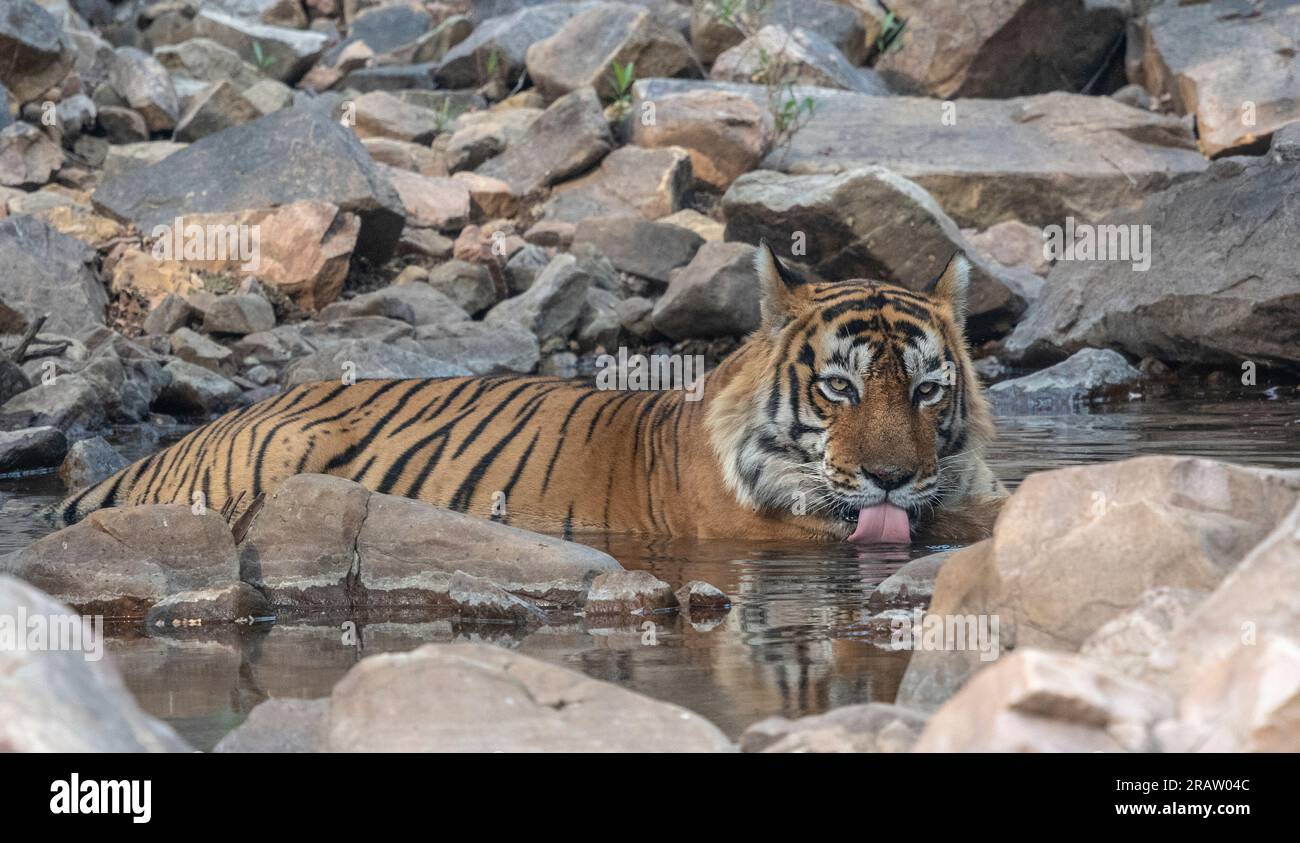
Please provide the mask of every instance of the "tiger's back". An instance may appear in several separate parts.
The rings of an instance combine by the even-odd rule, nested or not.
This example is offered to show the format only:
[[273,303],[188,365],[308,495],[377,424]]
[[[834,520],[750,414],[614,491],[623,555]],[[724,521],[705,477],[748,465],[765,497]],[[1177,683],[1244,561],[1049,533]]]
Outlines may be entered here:
[[69,524],[100,508],[129,505],[201,502],[208,507],[237,513],[296,473],[323,473],[351,479],[374,491],[404,496],[534,529],[612,528],[628,530],[665,528],[654,508],[655,498],[674,492],[628,470],[636,461],[675,463],[678,484],[683,455],[665,429],[680,425],[689,408],[681,393],[604,392],[574,380],[512,376],[310,383],[219,418],[65,501],[60,515]]

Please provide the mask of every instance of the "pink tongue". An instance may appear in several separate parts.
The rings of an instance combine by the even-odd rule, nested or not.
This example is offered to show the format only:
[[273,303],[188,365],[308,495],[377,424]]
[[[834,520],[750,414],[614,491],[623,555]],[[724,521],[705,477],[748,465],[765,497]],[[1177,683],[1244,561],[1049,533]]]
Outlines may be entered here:
[[847,541],[859,543],[874,543],[878,542],[897,543],[910,543],[910,528],[906,510],[902,508],[886,502],[859,511],[857,527]]

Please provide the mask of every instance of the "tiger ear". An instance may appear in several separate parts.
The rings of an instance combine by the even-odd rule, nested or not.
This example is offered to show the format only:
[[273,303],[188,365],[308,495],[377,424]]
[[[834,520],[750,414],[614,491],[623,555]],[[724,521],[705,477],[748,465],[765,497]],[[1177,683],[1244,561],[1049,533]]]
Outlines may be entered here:
[[964,330],[971,263],[961,252],[957,251],[953,253],[941,274],[935,278],[925,287],[924,291],[949,306],[953,317],[959,327]]
[[764,325],[770,328],[778,328],[802,310],[804,302],[803,293],[809,282],[798,273],[785,265],[775,253],[765,239],[761,239],[755,254],[754,263],[759,280],[761,297],[761,312]]

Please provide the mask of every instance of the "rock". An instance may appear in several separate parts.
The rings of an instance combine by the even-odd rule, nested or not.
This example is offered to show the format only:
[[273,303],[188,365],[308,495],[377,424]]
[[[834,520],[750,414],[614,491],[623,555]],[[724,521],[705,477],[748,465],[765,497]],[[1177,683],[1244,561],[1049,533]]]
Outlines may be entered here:
[[665,26],[645,7],[627,3],[601,2],[571,17],[551,36],[537,41],[528,47],[525,58],[529,76],[543,96],[550,100],[584,87],[592,87],[604,101],[618,96],[614,80],[614,67],[632,65],[637,75],[643,77],[673,77],[686,74],[697,67],[689,45],[681,34]]
[[0,359],[0,406],[14,396],[31,388],[32,384],[29,378],[20,365],[7,358]]
[[127,145],[139,142],[147,142],[149,138],[149,130],[144,118],[137,112],[129,108],[113,106],[103,106],[98,109],[97,122],[106,135],[110,143],[116,145]]
[[[107,180],[158,162],[187,147],[187,144],[164,141],[152,141],[142,140],[141,142],[110,146],[104,165],[103,179]],[[143,137],[147,138],[147,130],[143,130]],[[101,118],[105,112],[101,109]]]
[[482,322],[466,320],[459,322],[421,327],[416,332],[416,338],[422,348],[437,359],[452,360],[476,376],[503,372],[532,373],[540,360],[539,346],[536,338],[530,333],[519,331],[513,326],[488,325]]
[[634,120],[632,124],[632,141],[642,147],[683,147],[689,153],[694,177],[723,191],[740,175],[758,166],[772,142],[774,132],[772,116],[750,98],[740,93],[710,88],[666,90],[654,100],[654,117],[652,121]]
[[213,749],[213,753],[305,753],[321,751],[329,710],[329,699],[313,699],[271,698],[254,707],[245,721],[220,740]]
[[68,204],[38,211],[34,215],[48,223],[55,230],[79,240],[97,250],[105,250],[111,247],[114,240],[124,235],[126,230],[119,223],[94,213],[84,206]]
[[1168,649],[1170,634],[1208,595],[1204,591],[1159,587],[1146,591],[1133,608],[1102,625],[1084,641],[1080,648],[1081,654],[1133,678],[1144,678],[1149,666],[1154,666],[1163,656],[1162,651]]
[[545,614],[532,602],[515,596],[488,580],[457,571],[451,576],[448,586],[448,597],[460,618],[466,619],[508,621],[517,623],[532,622],[544,622]]
[[350,20],[346,38],[329,50],[325,60],[333,64],[344,50],[355,44],[364,44],[380,64],[400,63],[411,60],[418,43],[431,27],[433,20],[429,13],[415,4],[397,3],[389,5],[364,9]]
[[[537,276],[546,268],[550,261],[550,257],[546,249],[531,243],[517,251],[509,258],[504,272],[510,292],[514,294],[522,293],[532,286]],[[563,240],[567,233],[568,241],[564,246],[570,246],[576,228],[570,224],[561,224],[569,227],[564,230],[554,230],[554,236],[547,235],[543,236],[544,240],[556,239]],[[546,223],[539,223],[528,232],[532,236],[533,230]]]
[[1029,226],[1016,220],[1008,220],[996,224],[984,231],[967,230],[962,233],[975,252],[989,261],[1008,267],[1020,268],[1044,276],[1049,272],[1050,264],[1044,253],[1044,232],[1035,226]]
[[292,89],[277,80],[269,79],[264,79],[241,92],[242,97],[252,105],[259,115],[263,116],[291,106],[293,102],[294,94]]
[[92,438],[79,441],[72,445],[59,468],[59,478],[68,489],[78,489],[90,486],[112,475],[130,463],[109,445],[102,437],[97,436]]
[[320,318],[326,321],[349,317],[368,316],[383,316],[404,321],[412,325],[444,324],[465,321],[469,316],[453,299],[430,286],[412,284],[386,287],[329,306],[321,311]]
[[674,593],[675,599],[677,604],[683,612],[705,613],[723,611],[730,608],[731,602],[725,592],[706,582],[700,581],[690,581],[685,584]]
[[[458,118],[451,133],[442,149],[448,171],[455,172],[475,168],[522,140],[532,125],[544,112],[539,109],[521,107],[469,112]],[[442,144],[441,136],[436,143]]]
[[174,136],[178,141],[192,142],[227,129],[253,121],[263,115],[231,83],[219,82],[208,86],[194,98],[177,122]]
[[480,221],[509,218],[517,216],[520,210],[520,199],[512,191],[509,184],[501,180],[471,172],[458,172],[451,176],[453,180],[464,185],[468,191],[473,219]]
[[104,323],[109,298],[90,267],[96,256],[94,251],[82,242],[57,231],[45,222],[30,216],[15,216],[0,220],[0,266],[4,267],[3,300],[7,306],[31,318],[49,314],[43,330],[53,333],[74,335]]
[[[883,166],[927,189],[946,212],[962,227],[984,228],[1011,218],[1033,225],[1059,224],[1068,216],[1091,221],[1119,207],[1131,207],[1149,195],[1207,167],[1186,126],[1179,119],[1125,106],[1108,98],[1057,93],[1006,100],[956,100],[950,107],[937,100],[913,97],[872,97],[848,91],[795,87],[794,97],[812,96],[815,106],[811,118],[794,134],[769,152],[762,166],[796,174],[835,173],[871,165]],[[685,80],[641,80],[633,85],[635,114],[649,102],[661,103],[669,96],[700,89],[740,93],[765,109],[768,95],[762,86]],[[1041,189],[1045,181],[1053,185],[1051,192]]]
[[666,285],[670,282],[670,271],[689,263],[703,243],[702,239],[693,232],[679,227],[652,222],[636,217],[589,218],[580,224],[574,237],[574,245],[588,244],[609,259],[617,269]]
[[47,184],[54,173],[64,165],[65,157],[59,145],[38,129],[26,123],[16,122],[0,130],[0,186],[10,187],[37,186]]
[[271,208],[300,201],[319,200],[360,217],[361,226],[357,241],[358,252],[380,262],[392,254],[402,231],[404,213],[400,199],[353,134],[317,109],[286,109],[201,140],[150,165],[110,178],[106,177],[91,197],[96,208],[118,220],[134,222],[140,230],[149,231],[160,225],[172,225],[176,217],[197,213],[237,213],[253,208]]
[[263,296],[253,293],[234,293],[226,295],[215,295],[208,293],[197,293],[188,297],[188,301],[202,317],[203,330],[210,333],[243,335],[256,332],[269,330],[275,326],[275,315],[272,306]]
[[379,164],[379,169],[389,180],[396,190],[406,211],[408,225],[455,231],[461,229],[468,223],[470,214],[470,192],[462,182],[449,178],[432,177]]
[[86,614],[100,614],[112,618],[141,618],[152,605],[177,592],[222,588],[239,582],[238,560],[229,527],[215,510],[196,515],[187,503],[96,510],[80,522],[39,539],[4,561],[6,570]]
[[590,576],[620,569],[618,563],[600,551],[409,499],[369,492],[359,484],[340,478],[306,474],[290,477],[281,484],[255,520],[241,548],[246,581],[262,589],[277,607],[366,605],[376,607],[447,605],[450,582],[458,572],[487,580],[518,598],[572,606],[585,594]]
[[[0,746],[11,752],[67,752],[82,753],[187,752],[191,750],[168,725],[142,712],[111,661],[103,661],[102,623],[98,627],[79,621],[61,628],[78,631],[80,648],[42,650],[7,647],[0,649]],[[16,617],[73,618],[72,610],[20,580],[0,575],[0,614],[8,618]]]
[[572,255],[556,255],[524,294],[500,302],[488,312],[484,320],[491,325],[519,324],[542,341],[568,338],[576,328],[592,278]]
[[[1300,168],[1262,158],[1243,168],[1231,161],[1217,161],[1211,171],[1150,198],[1139,210],[1107,217],[1103,225],[1149,226],[1145,259],[1151,269],[1135,274],[1133,261],[1058,261],[1052,270],[1043,295],[1006,341],[1007,355],[1029,361],[1051,361],[1085,347],[1114,347],[1140,358],[1149,356],[1164,361],[1239,366],[1241,360],[1300,363],[1300,350],[1288,336],[1300,317],[1300,302],[1294,294],[1300,282],[1300,271],[1291,254],[1300,214],[1291,197],[1300,187]],[[1250,249],[1237,248],[1248,241]]]
[[596,94],[591,88],[581,88],[557,99],[542,115],[532,122],[520,140],[477,169],[477,173],[506,181],[518,195],[525,196],[586,170],[606,155],[613,147],[613,140]]
[[[170,336],[171,352],[176,357],[219,373],[228,375],[233,371],[234,354],[228,348],[186,327],[181,327],[172,331]],[[180,297],[170,296],[170,300],[175,301]]]
[[872,70],[854,67],[826,37],[798,26],[791,29],[776,25],[766,25],[749,38],[719,54],[713,65],[710,78],[723,81],[781,85],[811,85],[849,90],[876,96],[885,96],[891,93],[886,84]]
[[178,592],[163,599],[150,608],[145,618],[145,627],[154,632],[160,632],[228,623],[251,624],[256,619],[265,619],[271,616],[270,604],[261,593],[246,583],[242,582],[222,587]]
[[784,256],[790,256],[792,237],[804,234],[806,255],[793,254],[793,260],[809,262],[819,276],[832,281],[859,278],[888,281],[919,292],[938,276],[956,251],[965,254],[972,263],[967,308],[969,318],[968,331],[973,338],[988,338],[1002,329],[1023,310],[1025,304],[1000,281],[991,267],[976,256],[955,225],[931,195],[917,184],[881,167],[868,167],[831,175],[792,176],[770,171],[755,171],[736,180],[723,198],[723,212],[727,221],[726,238],[756,244],[764,237]]
[[871,595],[889,602],[916,603],[924,603],[932,596],[935,582],[946,560],[952,555],[953,551],[942,551],[910,560],[878,585]]
[[300,3],[295,0],[210,0],[205,5],[215,8],[219,11],[233,16],[251,19],[262,23],[300,29],[308,27],[308,19]]
[[[1140,604],[1145,593],[1156,587],[1212,591],[1300,498],[1300,480],[1296,475],[1180,457],[1144,457],[1117,462],[1030,474],[1002,508],[992,538],[954,553],[940,571],[929,610],[932,615],[997,617],[1002,647],[1077,651],[1096,630]],[[926,649],[915,652],[899,689],[897,703],[929,710],[946,700],[984,662],[976,651]]]
[[1192,6],[1180,4],[1155,8],[1129,25],[1127,66],[1130,78],[1158,97],[1165,97],[1177,112],[1194,115],[1202,152],[1211,157],[1233,154],[1258,154],[1272,132],[1289,123],[1300,121],[1300,106],[1295,95],[1295,78],[1300,69],[1294,45],[1300,37],[1300,9],[1284,2],[1243,14],[1237,4],[1218,0]]
[[241,392],[240,387],[221,374],[200,366],[180,360],[174,360],[164,367],[172,379],[159,395],[159,402],[163,407],[184,415],[204,416],[227,409],[239,399]]
[[324,33],[256,23],[212,10],[201,10],[192,23],[194,36],[210,39],[234,51],[264,74],[291,85],[300,79],[320,56],[328,40]]
[[109,83],[129,107],[141,114],[151,132],[168,131],[175,127],[180,114],[179,100],[166,69],[152,56],[132,47],[118,47],[109,69]]
[[711,338],[725,336],[744,336],[757,329],[762,322],[759,307],[758,279],[754,269],[755,248],[743,243],[712,242],[703,244],[685,267],[674,273],[667,290],[655,305],[652,318],[655,329],[672,339]]
[[1137,382],[1141,377],[1140,372],[1126,361],[1123,356],[1113,350],[1088,348],[1078,351],[1067,360],[1029,375],[995,384],[985,392],[999,413],[1032,412],[1067,412],[1073,407],[1105,389],[1123,387]]
[[457,260],[452,260],[437,267],[430,272],[428,278],[429,286],[445,295],[467,313],[472,315],[480,313],[497,302],[497,293],[488,269],[483,265]]
[[359,663],[333,688],[326,745],[330,751],[544,752],[549,751],[612,752],[721,752],[730,750],[730,742],[715,726],[686,710],[511,651],[482,644],[430,644],[408,653],[372,656]]
[[289,386],[323,380],[336,380],[348,374],[358,380],[382,378],[432,378],[451,377],[472,374],[467,368],[456,363],[433,357],[423,351],[403,346],[394,346],[377,340],[350,340],[308,355],[293,362],[285,372],[285,383]]
[[[852,64],[862,64],[866,58],[866,39],[861,16],[853,9],[831,0],[775,0],[769,3],[735,6],[733,13],[743,16],[748,30],[757,31],[768,23],[791,28],[797,25],[814,32],[831,41]],[[720,7],[712,0],[695,0],[690,21],[690,40],[697,54],[705,64],[712,64],[723,52],[744,40],[744,36],[735,23],[720,12]]]
[[[878,71],[896,90],[948,99],[959,97],[1003,98],[1060,90],[1083,91],[1109,60],[1117,39],[1122,37],[1129,10],[1129,2],[1074,0],[1046,3],[1035,0],[1018,0],[972,9],[958,8],[939,0],[904,0],[889,5],[890,10],[907,21],[894,49],[884,51],[875,63]],[[1056,33],[1054,38],[1041,38],[1043,32]]]
[[355,108],[355,130],[361,138],[384,137],[427,145],[439,131],[438,112],[411,104],[383,91],[366,93],[352,101]]
[[908,752],[918,739],[925,724],[925,714],[882,702],[840,706],[824,713],[791,720],[781,717],[767,718],[748,727],[739,739],[740,750],[747,753],[762,752],[774,753],[793,752],[825,753],[830,752],[885,753]]
[[264,80],[257,68],[242,59],[238,53],[208,38],[193,38],[176,44],[161,46],[154,51],[154,58],[175,78],[189,79],[212,84],[225,82],[241,94]]
[[56,427],[45,426],[9,431],[0,431],[0,474],[5,474],[49,468],[58,465],[68,451],[68,442],[63,432]]
[[363,146],[375,161],[395,168],[407,170],[429,176],[447,176],[446,167],[438,154],[425,146],[391,138],[373,137],[363,139]]
[[[188,266],[182,262],[156,259],[153,255],[132,247],[128,247],[118,253],[116,262],[112,265],[110,287],[112,292],[119,295],[125,294],[140,297],[150,308],[158,306],[168,295],[191,296],[202,289],[201,278]],[[171,236],[162,232],[162,240]]]
[[39,384],[13,397],[0,408],[0,427],[11,430],[29,427],[54,426],[67,433],[83,434],[100,430],[106,423],[103,397],[91,383],[79,375],[64,375],[57,378],[57,388],[49,388],[54,385]]
[[645,149],[627,145],[609,154],[593,172],[574,180],[556,186],[543,209],[543,217],[578,223],[590,217],[606,217],[620,215],[638,215],[648,220],[654,220],[680,210],[693,182],[689,152],[681,148]]
[[707,242],[719,242],[724,241],[725,225],[693,209],[685,209],[656,220],[662,223],[674,225],[694,232]]
[[62,81],[73,66],[75,59],[73,47],[56,18],[37,4],[28,0],[14,0],[6,3],[0,13],[0,51],[6,58],[0,66],[0,85],[8,89],[19,104],[32,101],[47,90]]
[[574,337],[581,349],[608,349],[617,347],[621,328],[618,306],[619,297],[612,292],[592,285],[588,290],[576,333]]
[[525,6],[512,13],[488,18],[480,22],[469,36],[447,51],[435,72],[435,82],[441,88],[464,88],[477,86],[496,78],[513,82],[525,67],[526,52],[531,45],[554,34],[572,17],[591,7],[587,2]]
[[1172,712],[1172,701],[1155,688],[1112,672],[1079,656],[1027,648],[1005,656],[975,678],[929,720],[913,752],[1140,752],[1155,749],[1152,728]]
[[593,579],[583,606],[584,614],[588,617],[611,615],[643,615],[677,607],[677,599],[670,585],[658,579],[646,571],[617,571],[600,574]]

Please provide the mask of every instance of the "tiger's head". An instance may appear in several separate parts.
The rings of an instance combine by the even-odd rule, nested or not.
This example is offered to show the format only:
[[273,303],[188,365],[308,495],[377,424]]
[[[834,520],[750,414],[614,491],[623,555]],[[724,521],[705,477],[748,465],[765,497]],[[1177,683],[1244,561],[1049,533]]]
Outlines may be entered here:
[[709,407],[709,433],[727,485],[742,505],[777,516],[810,519],[828,536],[859,541],[907,541],[942,509],[970,492],[976,475],[988,474],[979,456],[992,435],[991,416],[967,352],[964,325],[969,263],[957,254],[923,292],[865,280],[815,284],[784,264],[764,242],[757,251],[755,264],[762,292],[762,324],[738,354],[737,367]]

